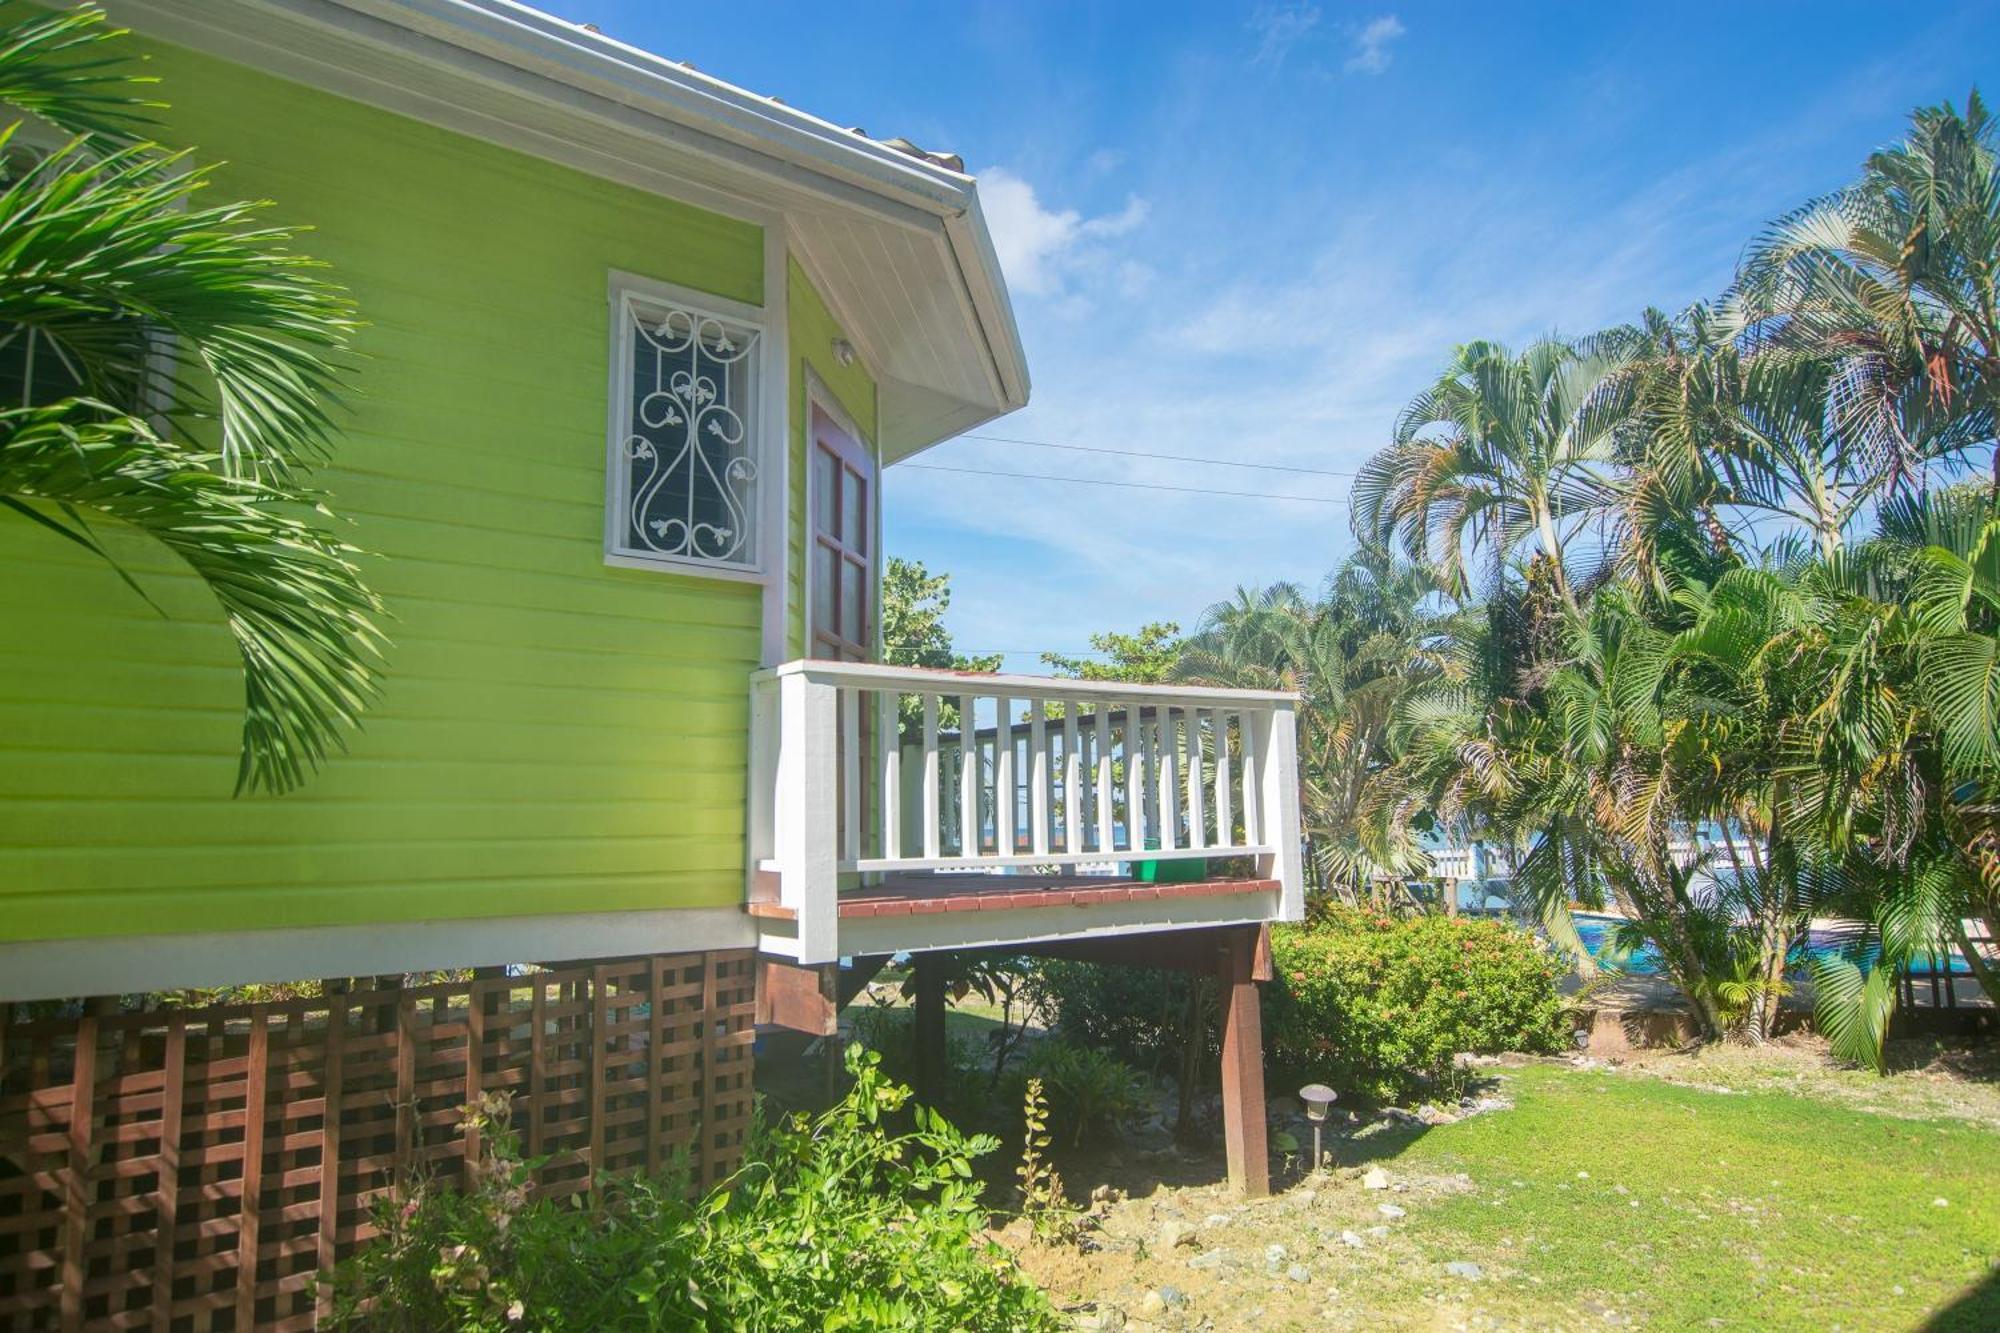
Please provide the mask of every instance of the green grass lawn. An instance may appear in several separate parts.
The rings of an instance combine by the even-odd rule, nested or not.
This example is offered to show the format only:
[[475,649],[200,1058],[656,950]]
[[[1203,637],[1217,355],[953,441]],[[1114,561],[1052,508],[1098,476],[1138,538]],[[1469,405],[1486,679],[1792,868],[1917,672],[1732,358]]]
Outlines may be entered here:
[[2000,1133],[1964,1120],[1901,1119],[1782,1092],[1706,1090],[1636,1074],[1528,1067],[1510,1071],[1504,1085],[1516,1107],[1411,1136],[1408,1130],[1362,1147],[1391,1170],[1437,1177],[1469,1175],[1472,1187],[1408,1209],[1407,1238],[1439,1260],[1476,1260],[1500,1284],[1585,1304],[1595,1301],[1658,1326],[1915,1327],[1938,1311],[1939,1326],[2000,1329]]
[[[1315,1178],[1288,1172],[1271,1200],[1248,1202],[1230,1196],[1212,1156],[1129,1154],[1118,1167],[1101,1148],[1064,1156],[1064,1178],[1079,1197],[1102,1180],[1128,1192],[1105,1216],[1099,1247],[1086,1253],[1030,1247],[1025,1262],[1061,1303],[1134,1310],[1169,1285],[1185,1299],[1159,1326],[1224,1330],[1646,1327],[1662,1329],[2000,1329],[2000,1131],[1993,1086],[1910,1074],[1873,1082],[1866,1107],[1815,1051],[1769,1049],[1665,1060],[1617,1072],[1529,1062],[1494,1070],[1486,1088],[1514,1105],[1434,1128],[1378,1122],[1338,1144],[1337,1170]],[[1162,1248],[1159,1229],[1170,1219],[1199,1233],[1192,1248]],[[1384,1167],[1394,1188],[1368,1191],[1362,1177],[1370,1166]],[[1266,1262],[1272,1244],[1286,1247],[1278,1268]]]

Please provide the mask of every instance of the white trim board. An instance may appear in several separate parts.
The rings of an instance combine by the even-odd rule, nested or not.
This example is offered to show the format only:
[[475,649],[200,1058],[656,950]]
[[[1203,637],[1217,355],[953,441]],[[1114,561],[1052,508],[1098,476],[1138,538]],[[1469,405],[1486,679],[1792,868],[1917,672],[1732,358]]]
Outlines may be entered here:
[[0,1002],[102,995],[324,977],[385,974],[527,962],[557,962],[647,954],[752,948],[758,933],[740,906],[710,908],[573,914],[278,929],[0,942]]
[[945,949],[1000,947],[1060,941],[1137,935],[1176,930],[1283,921],[1280,891],[1270,889],[1202,897],[983,911],[952,911],[896,916],[841,918],[833,946],[826,957],[803,957],[795,920],[758,919],[760,950],[814,964],[851,956]]

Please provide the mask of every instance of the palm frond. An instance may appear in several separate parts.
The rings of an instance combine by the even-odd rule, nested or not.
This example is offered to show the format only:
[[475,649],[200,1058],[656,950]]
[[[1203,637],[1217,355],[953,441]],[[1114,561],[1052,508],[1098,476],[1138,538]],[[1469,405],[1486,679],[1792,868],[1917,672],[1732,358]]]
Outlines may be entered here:
[[59,515],[82,511],[137,528],[175,553],[216,597],[237,644],[245,676],[246,703],[238,789],[280,792],[294,788],[336,748],[375,692],[381,606],[357,575],[355,551],[295,514],[301,493],[220,473],[214,457],[183,451],[156,437],[145,423],[98,402],[73,399],[48,407],[0,411],[0,494],[86,541],[89,537]]

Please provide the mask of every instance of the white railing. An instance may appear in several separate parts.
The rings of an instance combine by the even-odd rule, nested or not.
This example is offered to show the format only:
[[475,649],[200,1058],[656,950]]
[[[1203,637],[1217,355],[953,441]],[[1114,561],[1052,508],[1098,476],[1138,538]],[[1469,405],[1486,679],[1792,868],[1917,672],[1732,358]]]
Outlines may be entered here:
[[1469,879],[1474,877],[1474,854],[1470,848],[1441,848],[1432,850],[1428,853],[1433,877],[1459,879]]
[[795,913],[802,957],[831,957],[839,882],[903,871],[1062,867],[1121,861],[1253,857],[1259,877],[1280,880],[1288,910],[1302,896],[1293,694],[965,673],[810,659],[757,672],[751,688],[750,894]]
[[[1518,871],[1514,852],[1509,848],[1488,843],[1478,850],[1465,845],[1428,849],[1432,877],[1460,879],[1509,879]],[[1723,838],[1681,836],[1670,839],[1667,845],[1668,856],[1682,869],[1687,869],[1706,855],[1711,871],[1731,867],[1729,839]],[[1735,845],[1736,852],[1746,865],[1756,863],[1746,841],[1738,840]]]

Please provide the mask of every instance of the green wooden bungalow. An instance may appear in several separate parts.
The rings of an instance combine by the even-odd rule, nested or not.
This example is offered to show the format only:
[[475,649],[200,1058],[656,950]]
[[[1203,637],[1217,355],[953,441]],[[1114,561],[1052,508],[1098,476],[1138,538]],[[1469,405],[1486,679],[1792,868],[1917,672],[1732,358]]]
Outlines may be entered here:
[[1026,404],[1029,374],[975,183],[957,158],[861,133],[507,0],[112,0],[170,101],[157,135],[220,164],[215,190],[271,201],[354,296],[366,325],[334,463],[318,475],[388,610],[383,692],[348,745],[301,790],[279,797],[233,795],[244,687],[231,640],[199,585],[144,541],[109,539],[168,615],[145,606],[102,563],[1,511],[0,774],[0,1001],[710,951],[757,951],[762,1017],[818,1028],[830,1024],[836,961],[947,948],[1010,947],[1223,969],[1247,994],[1255,929],[1303,913],[1290,697],[1270,694],[942,673],[879,665],[880,516],[898,461]]

